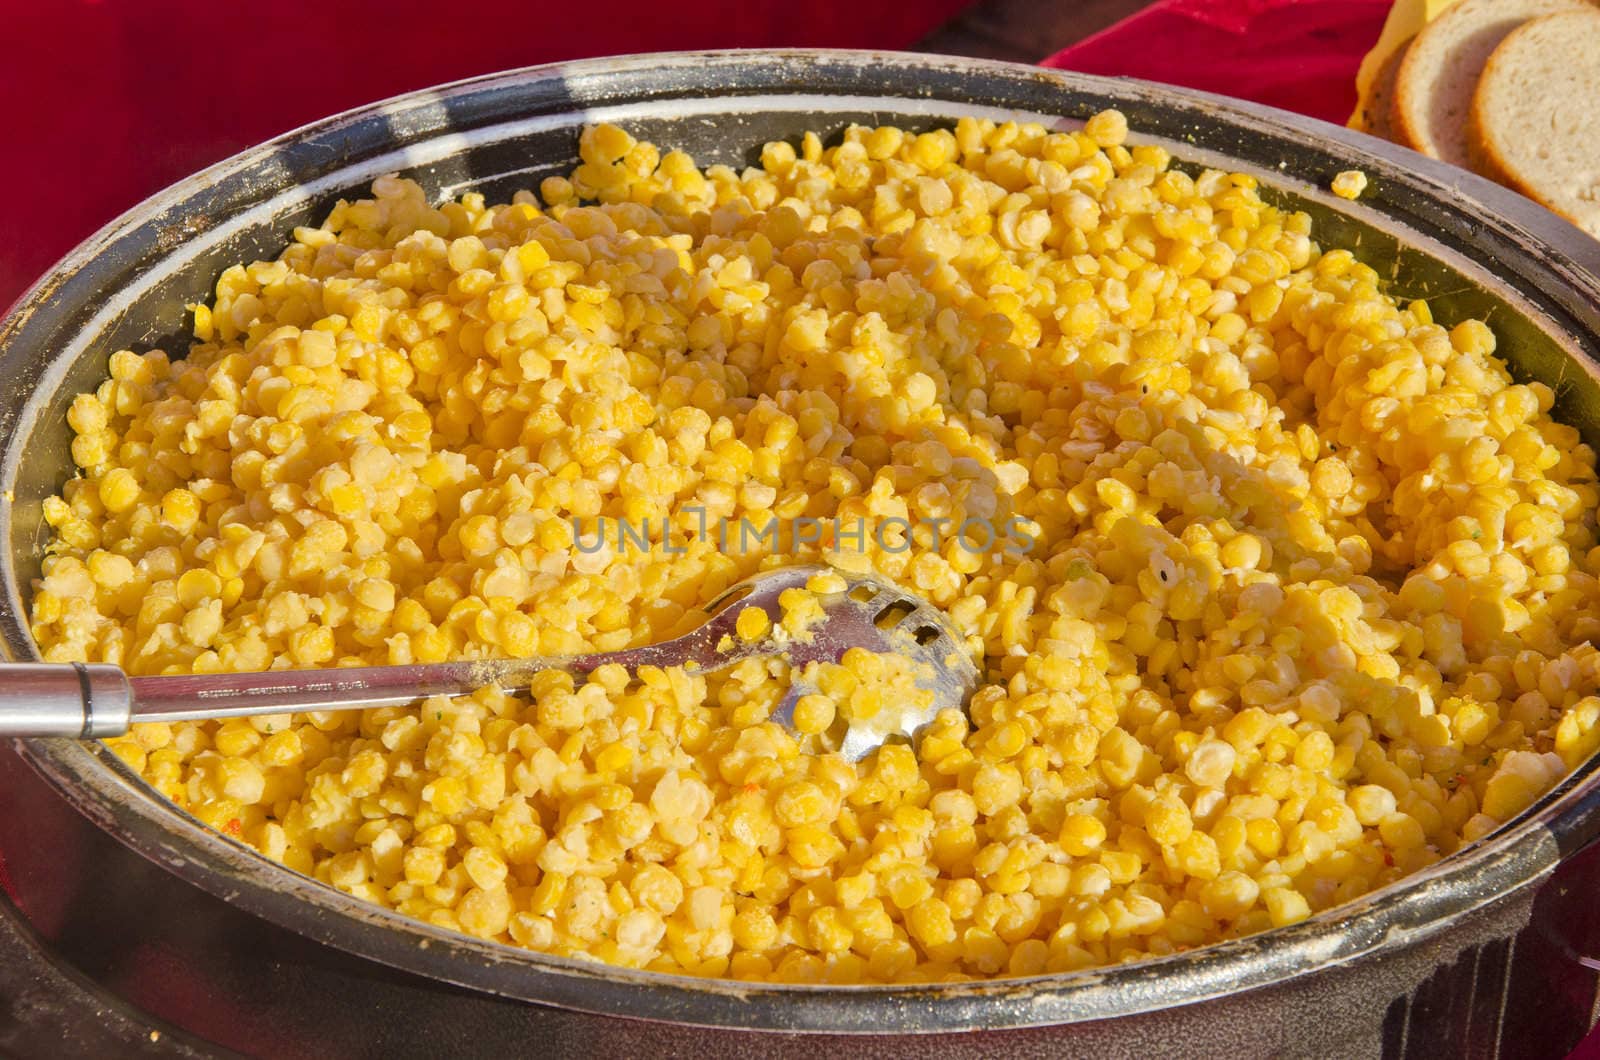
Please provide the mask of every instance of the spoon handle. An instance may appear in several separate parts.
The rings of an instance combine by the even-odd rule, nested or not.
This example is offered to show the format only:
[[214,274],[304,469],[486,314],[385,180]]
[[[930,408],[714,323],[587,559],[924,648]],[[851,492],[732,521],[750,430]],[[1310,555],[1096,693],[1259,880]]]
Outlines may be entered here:
[[568,659],[526,659],[329,669],[130,677],[113,664],[0,664],[0,737],[105,738],[124,734],[134,722],[172,722],[405,705],[434,695],[461,695],[491,684],[515,689],[540,670],[572,668]]
[[131,721],[192,721],[241,716],[360,709],[408,704],[431,696],[465,695],[490,684],[508,690],[526,686],[533,674],[552,669],[568,671],[581,678],[604,665],[620,665],[631,673],[646,665],[666,667],[693,661],[708,669],[719,669],[752,655],[773,653],[771,645],[743,646],[717,653],[713,648],[732,622],[718,616],[675,640],[623,650],[574,656],[515,659],[486,659],[436,663],[248,673],[200,674],[125,678],[132,691]]
[[428,697],[462,695],[490,685],[510,691],[526,686],[533,674],[556,668],[581,678],[604,665],[618,665],[634,675],[643,667],[685,666],[707,673],[747,659],[778,654],[784,647],[770,637],[750,644],[735,636],[737,610],[726,603],[740,599],[766,610],[772,622],[782,617],[778,599],[783,590],[801,585],[819,568],[795,567],[773,572],[737,586],[708,606],[709,620],[673,640],[609,652],[560,657],[472,660],[451,662],[324,669],[128,677],[118,666],[106,664],[0,664],[0,737],[104,738],[124,734],[132,722],[193,721],[247,716],[360,709],[409,704]]
[[131,723],[195,721],[246,716],[360,709],[404,705],[432,696],[462,695],[490,685],[510,690],[525,686],[537,672],[560,668],[581,677],[606,664],[617,664],[634,673],[641,667],[699,663],[703,670],[719,669],[747,657],[774,653],[773,645],[741,645],[719,653],[714,649],[732,623],[716,618],[676,640],[618,651],[567,657],[474,660],[438,663],[244,673],[220,673],[130,677],[113,664],[0,664],[0,737],[105,738],[124,734]]
[[567,660],[526,659],[522,660],[480,660],[440,663],[305,670],[284,670],[255,673],[198,674],[126,678],[133,694],[132,721],[192,721],[241,716],[358,709],[402,705],[435,695],[460,695],[487,685],[515,686],[543,669],[562,668]]

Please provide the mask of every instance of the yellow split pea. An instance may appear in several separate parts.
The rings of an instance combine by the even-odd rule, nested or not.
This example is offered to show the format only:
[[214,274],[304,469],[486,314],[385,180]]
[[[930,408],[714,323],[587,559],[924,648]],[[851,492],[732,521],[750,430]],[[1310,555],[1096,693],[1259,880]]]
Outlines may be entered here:
[[[1174,171],[1164,149],[1129,143],[1123,116],[1107,111],[1074,133],[964,119],[951,131],[851,128],[837,145],[769,143],[757,169],[701,168],[609,126],[586,131],[577,170],[494,207],[475,194],[433,208],[415,183],[387,176],[272,260],[226,270],[184,359],[116,352],[107,381],[71,406],[79,477],[45,507],[55,537],[31,617],[46,659],[116,661],[135,673],[265,669],[615,649],[682,633],[725,586],[767,564],[823,559],[895,580],[947,610],[989,672],[970,709],[852,766],[766,720],[790,681],[783,662],[751,661],[720,674],[602,669],[583,685],[546,673],[525,699],[491,691],[407,709],[139,728],[114,749],[174,803],[292,868],[421,920],[526,947],[659,970],[791,982],[918,982],[1075,969],[1186,949],[1299,920],[1427,865],[1517,814],[1599,743],[1594,453],[1551,417],[1549,389],[1512,383],[1482,322],[1441,326],[1424,303],[1397,306],[1349,252],[1319,248],[1307,217],[1266,204],[1249,176]],[[701,519],[800,519],[909,523],[903,538],[725,550],[691,532]],[[806,735],[897,697],[896,668],[862,652],[823,675],[796,715]],[[939,528],[1016,517],[1034,547],[979,549]],[[586,536],[601,517],[673,528],[647,552]],[[804,593],[786,603],[785,630],[808,622]]]

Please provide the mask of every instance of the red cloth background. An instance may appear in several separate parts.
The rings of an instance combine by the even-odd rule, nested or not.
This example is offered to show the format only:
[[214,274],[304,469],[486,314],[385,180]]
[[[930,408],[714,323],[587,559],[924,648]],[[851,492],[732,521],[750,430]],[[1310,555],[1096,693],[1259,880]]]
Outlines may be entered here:
[[1166,0],[1044,60],[1044,65],[1087,73],[1128,76],[1188,87],[1263,103],[1341,124],[1349,118],[1357,99],[1353,80],[1362,59],[1377,41],[1392,0]]
[[73,245],[135,203],[200,168],[303,123],[402,92],[480,74],[551,61],[629,52],[734,47],[818,46],[891,49],[908,47],[966,6],[971,0],[852,0],[848,3],[752,3],[747,0],[700,0],[672,5],[653,0],[612,0],[604,5],[531,3],[526,0],[476,0],[461,4],[382,0],[271,0],[265,3],[196,0],[0,0],[0,239],[0,312]]

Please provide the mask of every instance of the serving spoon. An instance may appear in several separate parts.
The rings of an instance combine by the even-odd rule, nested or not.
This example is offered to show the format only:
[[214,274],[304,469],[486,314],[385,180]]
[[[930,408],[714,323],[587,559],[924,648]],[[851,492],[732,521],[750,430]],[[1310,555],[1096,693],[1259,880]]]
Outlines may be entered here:
[[[707,604],[708,620],[687,634],[668,641],[623,650],[562,657],[472,660],[440,663],[246,673],[130,676],[113,664],[0,664],[0,737],[104,738],[124,734],[131,723],[192,721],[260,715],[364,709],[408,704],[431,696],[463,695],[490,684],[509,691],[524,688],[539,671],[562,670],[581,677],[604,665],[620,665],[634,675],[642,667],[684,667],[710,673],[749,659],[785,655],[796,672],[811,662],[837,663],[850,647],[910,657],[931,700],[921,709],[901,711],[898,725],[881,731],[857,724],[848,729],[839,751],[847,760],[859,760],[895,733],[909,737],[947,707],[964,708],[979,679],[979,671],[945,613],[928,602],[880,579],[835,571],[844,582],[840,591],[815,594],[823,614],[796,637],[777,634],[782,616],[779,597],[831,568],[801,565],[769,569],[735,584]],[[751,606],[765,611],[773,629],[753,642],[745,642],[735,631],[738,615]],[[770,715],[772,720],[792,729],[795,704],[804,690],[794,684]]]

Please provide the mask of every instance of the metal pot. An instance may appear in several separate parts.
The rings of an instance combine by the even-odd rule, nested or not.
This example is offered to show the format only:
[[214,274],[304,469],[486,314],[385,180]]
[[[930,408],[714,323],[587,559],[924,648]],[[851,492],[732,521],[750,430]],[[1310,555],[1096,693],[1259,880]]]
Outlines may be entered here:
[[[1540,887],[1600,830],[1600,783],[1590,762],[1516,822],[1414,877],[1298,925],[1157,960],[1066,975],[931,987],[781,987],[672,977],[538,955],[442,931],[360,902],[274,864],[174,811],[99,745],[23,740],[0,757],[0,838],[20,906],[49,946],[102,987],[206,1041],[248,1053],[386,1055],[542,1050],[721,1055],[837,1051],[920,1054],[1359,1054],[1564,1048],[1589,1025],[1593,974],[1563,1003],[1558,958],[1530,970],[1518,956],[1543,944],[1574,956],[1559,894]],[[11,659],[35,658],[24,615],[44,536],[39,505],[71,473],[65,412],[72,395],[95,385],[118,347],[184,349],[185,303],[203,300],[226,264],[274,255],[295,225],[309,223],[383,173],[402,170],[441,197],[476,188],[495,198],[574,164],[578,128],[605,119],[708,162],[749,163],[763,141],[863,122],[930,128],[967,114],[1071,124],[1108,105],[1124,110],[1138,138],[1163,142],[1185,163],[1254,172],[1275,198],[1313,213],[1320,244],[1348,247],[1388,276],[1400,297],[1428,296],[1437,318],[1489,317],[1515,370],[1560,388],[1559,414],[1600,443],[1600,245],[1526,200],[1455,169],[1328,124],[1196,93],[1025,67],[940,57],[822,51],[653,55],[547,66],[416,93],[307,127],[224,162],[144,203],[83,244],[29,292],[0,326],[0,486],[14,502],[0,509],[0,641]],[[1374,185],[1358,204],[1326,191],[1335,173],[1363,168]]]

